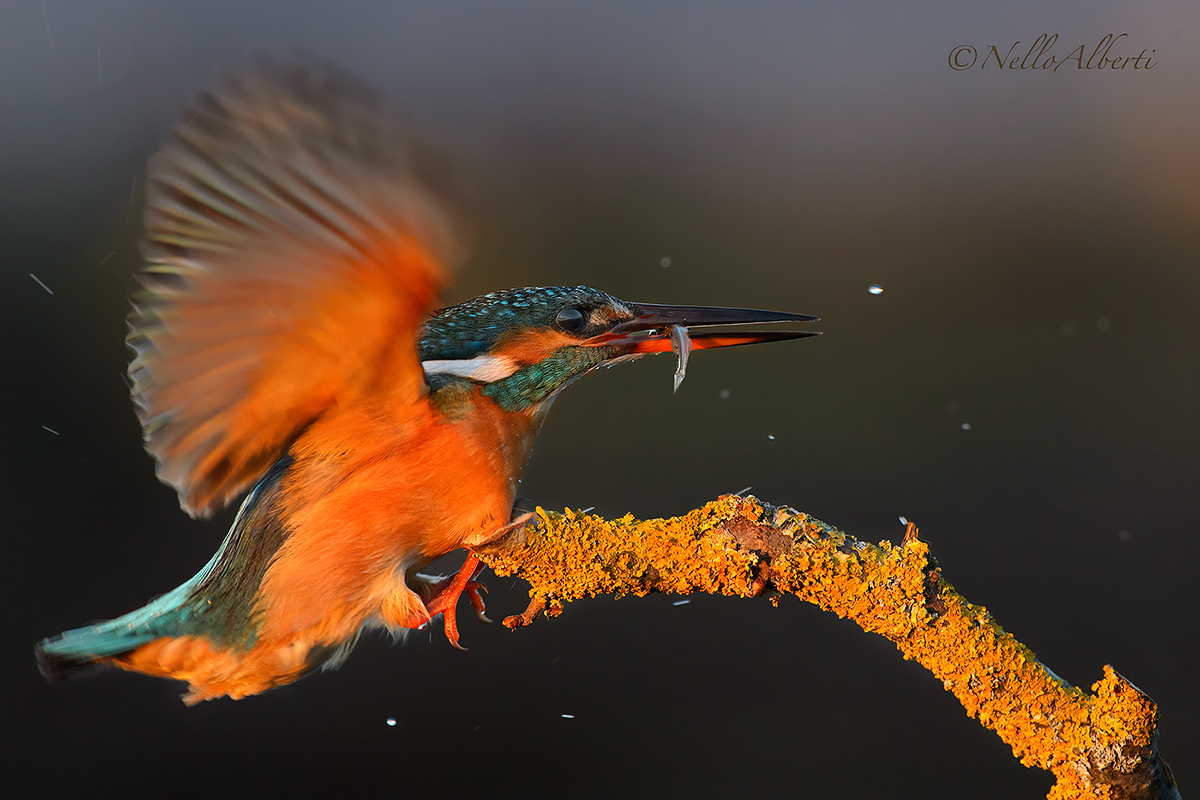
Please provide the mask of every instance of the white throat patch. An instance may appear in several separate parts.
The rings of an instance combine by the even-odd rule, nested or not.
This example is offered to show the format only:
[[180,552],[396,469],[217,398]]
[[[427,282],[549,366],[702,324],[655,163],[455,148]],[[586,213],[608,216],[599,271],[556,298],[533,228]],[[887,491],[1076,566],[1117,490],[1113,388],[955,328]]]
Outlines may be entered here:
[[432,360],[420,362],[426,375],[440,374],[457,376],[485,383],[492,383],[510,376],[519,368],[518,364],[504,356],[481,355],[471,359]]

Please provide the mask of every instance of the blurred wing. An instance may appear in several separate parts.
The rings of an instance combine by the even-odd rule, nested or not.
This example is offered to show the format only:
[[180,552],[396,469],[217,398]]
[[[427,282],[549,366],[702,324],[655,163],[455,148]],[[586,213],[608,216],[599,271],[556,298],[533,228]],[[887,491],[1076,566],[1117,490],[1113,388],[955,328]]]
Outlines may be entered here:
[[417,142],[375,90],[329,67],[273,60],[225,81],[214,96],[202,95],[149,166],[143,253],[149,263],[139,278],[145,289],[135,296],[127,341],[137,354],[128,368],[148,450],[158,461],[158,477],[178,490],[183,508],[195,516],[212,514],[236,498],[276,461],[304,428],[333,406],[351,404],[384,390],[395,402],[416,401],[426,389],[416,350],[417,330],[465,253],[463,226],[444,163]]

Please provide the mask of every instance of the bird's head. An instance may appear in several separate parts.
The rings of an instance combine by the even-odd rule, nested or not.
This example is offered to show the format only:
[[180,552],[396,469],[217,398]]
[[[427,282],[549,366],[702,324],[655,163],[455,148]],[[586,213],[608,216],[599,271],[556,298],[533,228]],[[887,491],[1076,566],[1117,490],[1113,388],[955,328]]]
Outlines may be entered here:
[[621,301],[599,290],[582,287],[534,287],[499,291],[438,311],[424,324],[418,346],[423,368],[432,385],[449,380],[467,380],[483,385],[482,392],[506,411],[524,410],[541,404],[578,377],[595,368],[653,353],[676,351],[680,359],[676,387],[690,350],[785,340],[817,335],[810,331],[770,331],[688,334],[688,328],[702,326],[814,321],[818,318],[802,314],[735,308],[659,305]]

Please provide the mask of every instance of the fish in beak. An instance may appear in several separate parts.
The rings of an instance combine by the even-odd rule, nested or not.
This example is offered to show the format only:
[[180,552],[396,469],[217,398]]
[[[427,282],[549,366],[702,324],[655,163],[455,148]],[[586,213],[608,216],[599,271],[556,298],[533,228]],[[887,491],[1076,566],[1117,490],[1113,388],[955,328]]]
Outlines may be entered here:
[[711,333],[692,333],[691,329],[699,327],[755,325],[818,321],[818,317],[796,313],[740,308],[629,303],[636,315],[616,324],[606,332],[586,341],[585,345],[618,347],[618,353],[606,363],[629,360],[646,354],[673,352],[677,355],[677,368],[674,375],[674,385],[676,392],[685,377],[689,353],[695,350],[789,340],[819,335],[817,331],[726,331]]

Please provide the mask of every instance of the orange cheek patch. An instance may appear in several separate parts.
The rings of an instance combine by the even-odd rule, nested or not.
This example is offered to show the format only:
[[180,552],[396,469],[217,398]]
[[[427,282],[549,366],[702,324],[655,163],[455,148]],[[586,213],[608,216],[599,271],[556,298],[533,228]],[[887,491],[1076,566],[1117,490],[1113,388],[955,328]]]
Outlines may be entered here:
[[540,362],[562,347],[577,345],[577,341],[560,332],[541,329],[543,330],[518,330],[501,336],[493,348],[492,354],[508,358],[520,366]]

